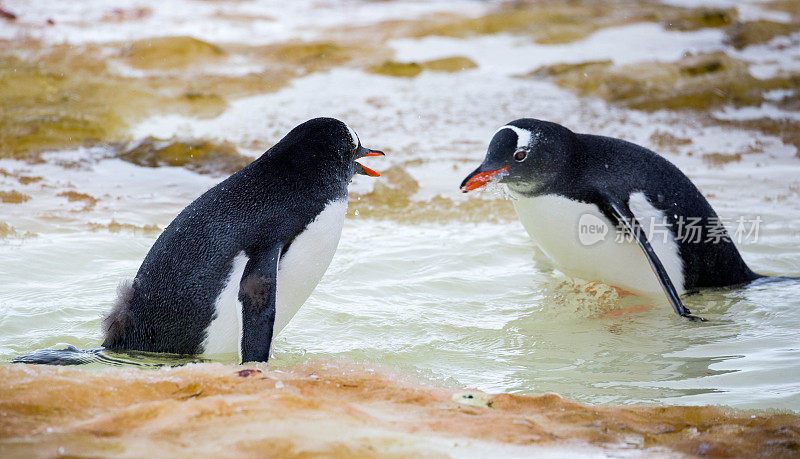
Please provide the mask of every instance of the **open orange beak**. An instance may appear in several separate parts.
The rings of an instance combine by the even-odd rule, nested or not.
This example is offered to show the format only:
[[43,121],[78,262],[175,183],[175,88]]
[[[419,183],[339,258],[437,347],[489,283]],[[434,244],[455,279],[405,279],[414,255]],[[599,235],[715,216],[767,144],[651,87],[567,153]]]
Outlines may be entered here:
[[477,189],[483,186],[500,173],[511,168],[509,167],[504,167],[499,169],[477,173],[468,177],[461,186],[461,191],[464,193]]
[[[355,162],[356,166],[356,174],[366,175],[372,177],[379,177],[381,174],[357,162]],[[365,157],[378,156],[385,156],[385,153],[376,150],[372,150],[360,147],[362,149],[359,155],[356,159]]]

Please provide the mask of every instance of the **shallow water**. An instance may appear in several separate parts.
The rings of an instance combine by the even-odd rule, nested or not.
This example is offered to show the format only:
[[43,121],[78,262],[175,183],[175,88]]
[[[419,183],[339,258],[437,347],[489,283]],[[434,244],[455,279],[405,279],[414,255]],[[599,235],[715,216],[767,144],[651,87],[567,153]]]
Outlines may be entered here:
[[[522,394],[556,393],[586,403],[718,404],[736,407],[800,410],[800,281],[764,283],[741,288],[701,292],[684,297],[688,309],[710,321],[700,324],[681,320],[659,299],[620,297],[608,289],[593,297],[540,259],[518,221],[493,217],[494,223],[439,222],[368,219],[357,216],[358,202],[352,203],[337,255],[316,291],[274,343],[271,366],[282,367],[314,358],[341,358],[391,365],[446,384]],[[426,72],[413,80],[371,75],[357,69],[339,69],[298,78],[279,92],[234,100],[220,117],[204,120],[179,115],[155,116],[131,128],[132,137],[185,135],[234,141],[244,153],[257,154],[281,137],[291,126],[312,116],[332,115],[351,123],[367,146],[389,151],[388,158],[368,162],[377,170],[400,164],[421,186],[411,199],[419,207],[438,194],[459,203],[467,199],[494,199],[497,206],[509,206],[492,192],[464,197],[456,189],[462,177],[479,162],[494,128],[520,116],[535,116],[563,123],[575,130],[623,137],[660,151],[695,180],[721,216],[763,219],[758,240],[739,245],[753,270],[769,274],[800,275],[800,158],[777,138],[708,125],[692,115],[624,110],[593,99],[581,99],[544,81],[514,77],[544,63],[568,61],[544,46],[500,36],[489,38],[397,41],[393,44],[401,60],[424,59],[431,43],[449,47],[447,54],[468,54],[481,67],[451,75]],[[1,159],[0,168],[44,178],[24,187],[0,175],[3,187],[19,189],[33,197],[28,203],[0,205],[0,216],[18,230],[37,233],[37,237],[0,239],[0,359],[64,343],[86,348],[100,345],[100,318],[110,308],[117,283],[132,276],[157,235],[140,232],[89,231],[90,223],[156,224],[163,228],[182,207],[218,180],[176,168],[143,168],[105,157],[104,147],[52,152],[41,165]],[[595,56],[611,37],[631,36],[638,46],[627,58],[672,60],[686,51],[726,49],[721,35],[715,31],[667,33],[678,38],[669,49],[652,46],[666,34],[646,34],[657,25],[614,28],[563,48],[578,56]],[[57,197],[57,192],[72,188],[99,198],[93,208]],[[702,154],[745,152],[741,161],[719,165],[702,161]],[[691,142],[660,149],[651,138],[663,131]],[[499,70],[492,46],[500,46],[516,61],[512,67]],[[368,192],[376,182],[358,176],[351,190]]]
[[[605,306],[572,286],[560,274],[537,269],[532,248],[516,222],[504,224],[401,225],[397,223],[352,219],[346,225],[340,248],[329,271],[309,301],[275,341],[272,366],[290,365],[312,358],[346,357],[355,361],[387,364],[414,371],[441,382],[495,392],[530,394],[556,392],[568,398],[590,403],[724,404],[738,407],[800,409],[800,351],[797,340],[800,282],[777,282],[740,289],[708,291],[686,297],[686,306],[710,322],[696,325],[674,316],[667,305],[644,299],[607,300]],[[0,354],[5,360],[23,352],[64,343],[90,348],[101,342],[100,317],[109,307],[116,283],[133,275],[153,238],[88,233],[51,235],[3,247],[4,260],[0,281],[5,287]],[[609,314],[638,304],[650,307],[647,311]]]

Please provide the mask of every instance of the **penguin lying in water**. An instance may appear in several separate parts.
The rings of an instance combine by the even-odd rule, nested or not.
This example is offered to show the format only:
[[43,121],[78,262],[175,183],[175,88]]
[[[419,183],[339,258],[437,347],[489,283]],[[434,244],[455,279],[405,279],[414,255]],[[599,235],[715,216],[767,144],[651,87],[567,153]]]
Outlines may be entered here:
[[[679,294],[688,290],[744,284],[761,277],[747,266],[715,212],[696,186],[674,165],[654,152],[638,145],[615,138],[575,133],[558,124],[534,119],[518,119],[500,128],[493,136],[483,163],[463,180],[460,188],[464,193],[477,189],[492,180],[505,184],[522,225],[539,248],[565,274],[587,280],[598,280],[629,291],[647,294],[663,291],[676,313],[691,320],[703,320],[693,315],[681,302]],[[610,228],[611,238],[579,233],[592,227],[597,235]],[[621,229],[623,238],[615,238],[613,228]],[[694,228],[687,234],[689,223]]]
[[[268,361],[273,336],[283,328],[306,300],[326,270],[337,247],[346,214],[348,185],[355,174],[378,176],[376,172],[356,162],[359,158],[384,155],[379,151],[364,148],[355,132],[338,119],[316,118],[299,125],[259,158],[206,192],[185,208],[162,233],[149,251],[133,281],[122,287],[116,303],[104,322],[104,348],[178,354],[209,354],[238,353],[242,362]],[[87,353],[98,353],[71,348],[63,350],[43,350],[14,360],[29,363],[76,364],[87,362]]]

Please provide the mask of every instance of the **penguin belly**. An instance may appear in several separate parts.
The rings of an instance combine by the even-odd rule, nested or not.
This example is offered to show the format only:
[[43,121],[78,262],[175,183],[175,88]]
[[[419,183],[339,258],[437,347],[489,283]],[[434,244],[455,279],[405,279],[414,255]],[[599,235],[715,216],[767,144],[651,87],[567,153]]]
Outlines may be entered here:
[[[554,262],[557,268],[569,276],[589,281],[598,281],[633,292],[648,295],[661,294],[662,288],[637,241],[627,238],[618,242],[616,223],[609,221],[596,205],[582,202],[557,195],[544,195],[531,198],[520,195],[511,191],[514,206],[520,221],[527,232],[545,255]],[[651,245],[664,266],[673,284],[680,293],[684,290],[683,262],[673,232],[661,223],[665,214],[651,205],[643,193],[635,193],[630,196],[629,206],[647,235],[654,235],[650,239]],[[585,235],[581,237],[580,224],[601,223],[605,225],[607,231],[602,239]]]
[[[278,267],[276,293],[276,315],[273,327],[273,340],[288,323],[308,298],[326,271],[337,248],[344,222],[347,206],[347,200],[330,201],[319,215],[299,234],[295,237],[286,252],[282,254]],[[238,298],[239,286],[248,258],[243,251],[232,258],[230,274],[215,303],[216,313],[206,331],[206,335],[203,345],[203,355],[235,354],[241,356],[242,318],[242,305]]]

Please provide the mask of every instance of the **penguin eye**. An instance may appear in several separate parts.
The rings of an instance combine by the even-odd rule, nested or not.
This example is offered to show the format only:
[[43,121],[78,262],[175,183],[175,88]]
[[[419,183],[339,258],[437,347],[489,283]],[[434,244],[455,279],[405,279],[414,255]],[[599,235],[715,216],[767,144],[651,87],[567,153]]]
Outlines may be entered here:
[[514,155],[514,159],[519,162],[521,162],[525,160],[527,156],[528,152],[525,150],[520,149],[522,150],[517,150]]

